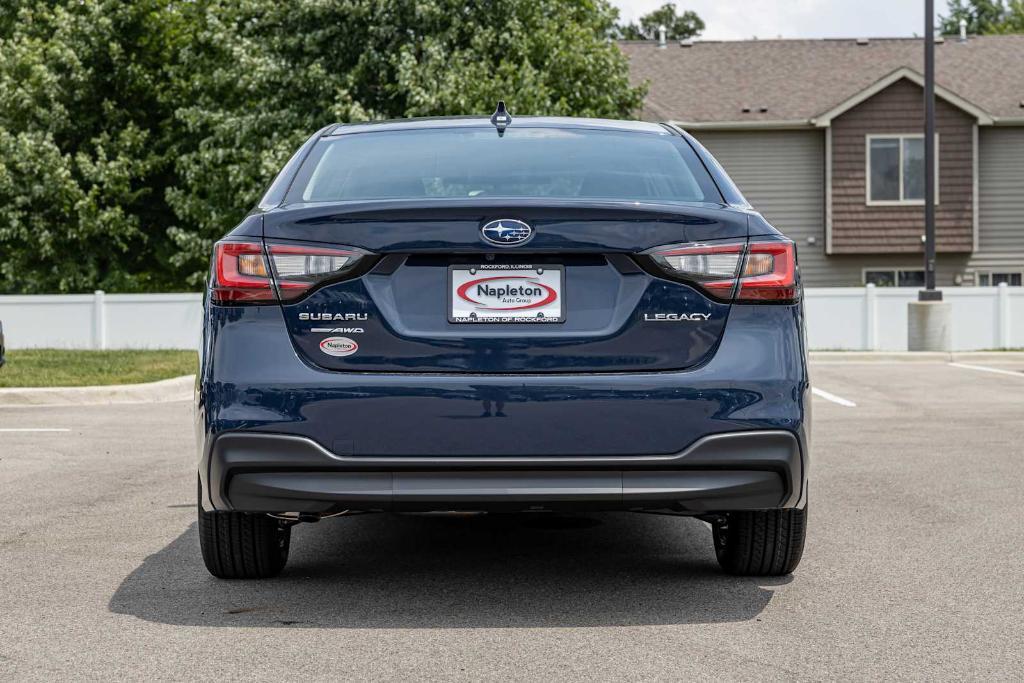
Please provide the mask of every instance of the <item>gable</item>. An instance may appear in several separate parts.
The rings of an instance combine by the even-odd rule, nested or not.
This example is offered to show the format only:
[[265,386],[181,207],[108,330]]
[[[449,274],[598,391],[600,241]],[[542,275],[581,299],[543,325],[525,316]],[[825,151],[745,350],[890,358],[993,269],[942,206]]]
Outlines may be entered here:
[[[923,203],[894,205],[868,202],[868,140],[875,136],[922,135],[924,113],[923,88],[908,79],[900,79],[835,117],[826,131],[830,146],[830,211],[828,252],[832,254],[879,253],[920,253],[924,210]],[[936,130],[938,137],[938,203],[936,207],[936,245],[940,253],[971,252],[974,239],[974,141],[977,118],[945,100],[936,100]]]
[[[922,75],[908,68],[901,68],[894,71],[867,88],[853,95],[829,110],[811,120],[818,127],[828,126],[837,117],[896,86],[905,87],[907,83],[915,85],[923,98],[924,79]],[[942,101],[962,111],[982,125],[991,125],[994,121],[988,113],[948,89],[936,84],[935,88],[936,102]]]
[[[657,41],[619,42],[619,47],[630,60],[631,81],[650,85],[642,113],[647,119],[669,120],[691,129],[828,127],[827,121],[901,78],[923,83],[923,52],[921,39],[871,39],[865,42],[848,39],[801,40],[699,41],[657,47]],[[972,36],[966,41],[948,39],[935,45],[937,97],[972,114],[980,125],[1024,125],[1024,34],[999,36]]]

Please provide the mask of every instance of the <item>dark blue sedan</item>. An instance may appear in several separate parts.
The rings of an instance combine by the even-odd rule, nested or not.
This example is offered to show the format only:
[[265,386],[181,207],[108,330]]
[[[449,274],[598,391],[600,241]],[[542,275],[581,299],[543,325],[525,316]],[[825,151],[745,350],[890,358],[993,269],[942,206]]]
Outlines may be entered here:
[[718,560],[727,572],[744,575],[785,575],[798,565],[804,544],[809,456],[808,379],[796,247],[749,206],[712,156],[688,134],[671,125],[571,118],[479,118],[409,120],[325,127],[297,150],[255,209],[215,247],[207,297],[197,401],[199,524],[203,557],[210,572],[225,579],[275,576],[286,563],[292,525],[355,512],[474,510],[547,514],[563,510],[652,511],[696,517],[712,525]]

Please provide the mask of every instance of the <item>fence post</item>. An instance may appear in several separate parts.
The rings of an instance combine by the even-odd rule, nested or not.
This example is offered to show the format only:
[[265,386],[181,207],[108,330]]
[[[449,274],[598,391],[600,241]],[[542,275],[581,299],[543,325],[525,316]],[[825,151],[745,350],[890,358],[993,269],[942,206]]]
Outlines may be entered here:
[[107,343],[106,336],[106,324],[105,293],[101,290],[94,291],[93,314],[93,348],[101,350],[106,348]]
[[997,340],[998,348],[1003,349],[1011,348],[1011,335],[1009,290],[1008,283],[1002,281],[997,288],[997,322],[998,338]]
[[864,330],[865,338],[864,340],[865,350],[870,351],[878,351],[877,313],[877,295],[876,286],[872,283],[868,283],[865,287],[865,325]]

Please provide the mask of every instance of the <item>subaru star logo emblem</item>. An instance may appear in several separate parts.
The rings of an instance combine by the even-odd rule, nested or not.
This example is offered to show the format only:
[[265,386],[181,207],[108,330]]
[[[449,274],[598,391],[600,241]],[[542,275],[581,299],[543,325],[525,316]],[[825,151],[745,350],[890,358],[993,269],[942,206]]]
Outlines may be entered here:
[[500,246],[512,246],[524,243],[533,236],[533,229],[527,224],[521,221],[513,219],[503,219],[487,222],[481,229],[482,236],[487,242]]

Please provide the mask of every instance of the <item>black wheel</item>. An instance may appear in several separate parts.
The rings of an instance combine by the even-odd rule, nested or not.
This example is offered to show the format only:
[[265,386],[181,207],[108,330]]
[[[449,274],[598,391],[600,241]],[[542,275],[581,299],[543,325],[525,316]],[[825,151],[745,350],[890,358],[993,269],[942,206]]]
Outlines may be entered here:
[[200,544],[205,566],[212,575],[226,579],[244,579],[267,578],[277,575],[284,567],[288,557],[291,527],[286,523],[263,514],[254,514],[238,512],[204,512],[200,506],[198,516]]
[[750,512],[726,513],[723,522],[713,524],[713,534],[717,558],[722,568],[730,574],[752,576],[775,576],[788,574],[795,570],[799,563],[803,552],[806,531],[807,509],[785,509]]

